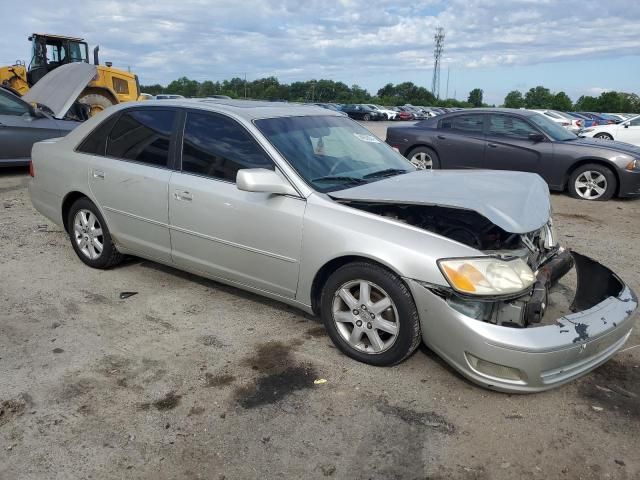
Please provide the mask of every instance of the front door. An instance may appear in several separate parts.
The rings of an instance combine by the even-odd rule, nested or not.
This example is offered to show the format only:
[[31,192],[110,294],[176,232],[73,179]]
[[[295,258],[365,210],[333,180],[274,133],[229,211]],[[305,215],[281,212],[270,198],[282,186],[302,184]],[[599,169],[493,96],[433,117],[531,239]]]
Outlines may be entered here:
[[291,298],[295,296],[297,286],[302,236],[302,224],[306,201],[300,197],[241,191],[235,185],[237,170],[245,168],[275,168],[272,161],[243,125],[230,118],[219,114],[189,111],[186,116],[183,142],[181,171],[171,177],[169,209],[173,259],[176,264],[212,277],[237,283]]
[[549,164],[552,160],[553,154],[553,144],[549,141],[534,141],[528,138],[530,133],[541,134],[539,130],[522,118],[507,114],[490,114],[487,132],[487,146],[485,154],[486,169],[511,170],[538,173],[549,183],[553,183],[552,179],[548,177],[548,173],[554,169],[545,167],[545,163]]
[[614,139],[636,145],[640,145],[640,117],[637,117],[627,122],[623,122],[623,124],[618,125],[617,131]]
[[121,115],[111,129],[106,141],[106,156],[93,155],[89,173],[90,188],[117,243],[142,256],[151,257],[163,262],[171,262],[171,246],[168,225],[168,188],[172,171],[169,164],[172,138],[178,113],[170,109],[149,109],[129,110]]

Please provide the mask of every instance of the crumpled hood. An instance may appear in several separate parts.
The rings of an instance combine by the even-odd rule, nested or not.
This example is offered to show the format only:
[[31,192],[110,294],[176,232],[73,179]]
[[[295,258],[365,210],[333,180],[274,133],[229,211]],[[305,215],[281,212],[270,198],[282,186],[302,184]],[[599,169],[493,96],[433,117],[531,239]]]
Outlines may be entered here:
[[628,143],[587,137],[579,137],[578,139],[565,142],[558,142],[561,143],[565,143],[567,147],[574,148],[577,146],[582,146],[590,148],[594,147],[594,146],[599,148],[620,153],[631,155],[635,157],[640,157],[640,147]]
[[45,106],[51,110],[55,118],[59,119],[63,119],[66,114],[83,90],[96,74],[97,70],[95,65],[81,62],[77,62],[61,66],[50,72],[37,82],[22,98],[29,103],[37,103]]
[[550,215],[550,202],[548,186],[541,177],[532,173],[494,170],[421,170],[395,176],[363,185],[329,193],[330,197],[341,200],[364,201],[382,203],[434,205],[472,210],[477,212],[504,230],[511,233],[526,233],[539,229],[548,222]]

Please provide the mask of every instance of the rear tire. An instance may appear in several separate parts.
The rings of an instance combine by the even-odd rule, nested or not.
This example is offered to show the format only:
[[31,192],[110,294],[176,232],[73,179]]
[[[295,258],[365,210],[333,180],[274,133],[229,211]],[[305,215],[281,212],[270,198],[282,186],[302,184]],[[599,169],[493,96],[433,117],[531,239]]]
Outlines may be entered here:
[[420,343],[421,338],[418,312],[410,291],[401,278],[382,267],[365,261],[360,261],[347,264],[336,270],[328,279],[323,289],[321,299],[321,315],[327,331],[334,344],[346,355],[358,361],[377,366],[390,366],[401,362],[413,353]]
[[366,121],[370,121],[370,117],[371,118],[369,114],[365,114],[363,117],[363,120]]
[[430,169],[440,169],[440,161],[436,152],[432,148],[422,146],[411,149],[406,156],[409,160],[416,168],[429,170]]
[[570,195],[579,199],[594,201],[605,201],[611,199],[615,193],[617,188],[617,179],[612,170],[605,166],[598,164],[585,164],[573,171],[569,179],[568,188]]
[[106,95],[99,93],[94,92],[90,93],[83,94],[79,97],[78,102],[88,106],[90,110],[89,115],[91,117],[106,109],[115,104],[112,98]]
[[75,252],[83,263],[93,268],[106,269],[113,267],[122,261],[124,256],[116,249],[105,221],[99,210],[88,198],[84,197],[77,200],[71,207],[68,214],[67,223],[70,241]]

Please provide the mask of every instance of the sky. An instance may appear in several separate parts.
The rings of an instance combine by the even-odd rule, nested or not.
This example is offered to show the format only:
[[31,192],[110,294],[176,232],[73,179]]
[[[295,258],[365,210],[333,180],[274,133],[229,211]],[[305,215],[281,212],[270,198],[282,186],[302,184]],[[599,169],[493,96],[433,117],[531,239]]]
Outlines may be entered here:
[[92,48],[99,43],[101,61],[136,72],[142,84],[165,84],[183,75],[196,80],[222,80],[237,76],[252,79],[275,75],[282,83],[322,78],[360,85],[374,95],[384,84],[408,81],[431,89],[435,28],[444,27],[445,35],[439,95],[466,99],[471,88],[483,88],[485,102],[500,104],[511,89],[525,91],[539,84],[566,93],[575,101],[581,95],[595,95],[608,90],[640,93],[640,2],[636,0],[517,0],[505,1],[483,0],[168,0],[141,1],[123,0],[30,0],[28,8],[18,10],[14,1],[0,0],[0,12],[14,17],[3,26],[3,40],[0,44],[0,65],[30,58],[29,33],[42,32],[84,37]]

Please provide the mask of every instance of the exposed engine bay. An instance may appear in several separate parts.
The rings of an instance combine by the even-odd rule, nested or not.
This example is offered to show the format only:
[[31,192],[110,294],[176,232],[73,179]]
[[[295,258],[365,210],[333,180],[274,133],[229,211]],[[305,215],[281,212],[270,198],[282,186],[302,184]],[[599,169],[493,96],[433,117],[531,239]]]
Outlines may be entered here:
[[536,281],[529,292],[516,298],[503,299],[495,298],[480,299],[463,296],[450,289],[435,286],[431,289],[444,299],[450,306],[463,314],[475,319],[507,327],[522,328],[541,324],[549,302],[549,289],[574,267],[574,259],[571,253],[559,247],[550,222],[539,230],[524,234],[508,233],[475,211],[463,209],[428,205],[411,205],[348,201],[341,200],[343,204],[430,231],[477,249],[489,255],[505,259],[517,257],[525,261],[536,275]]

